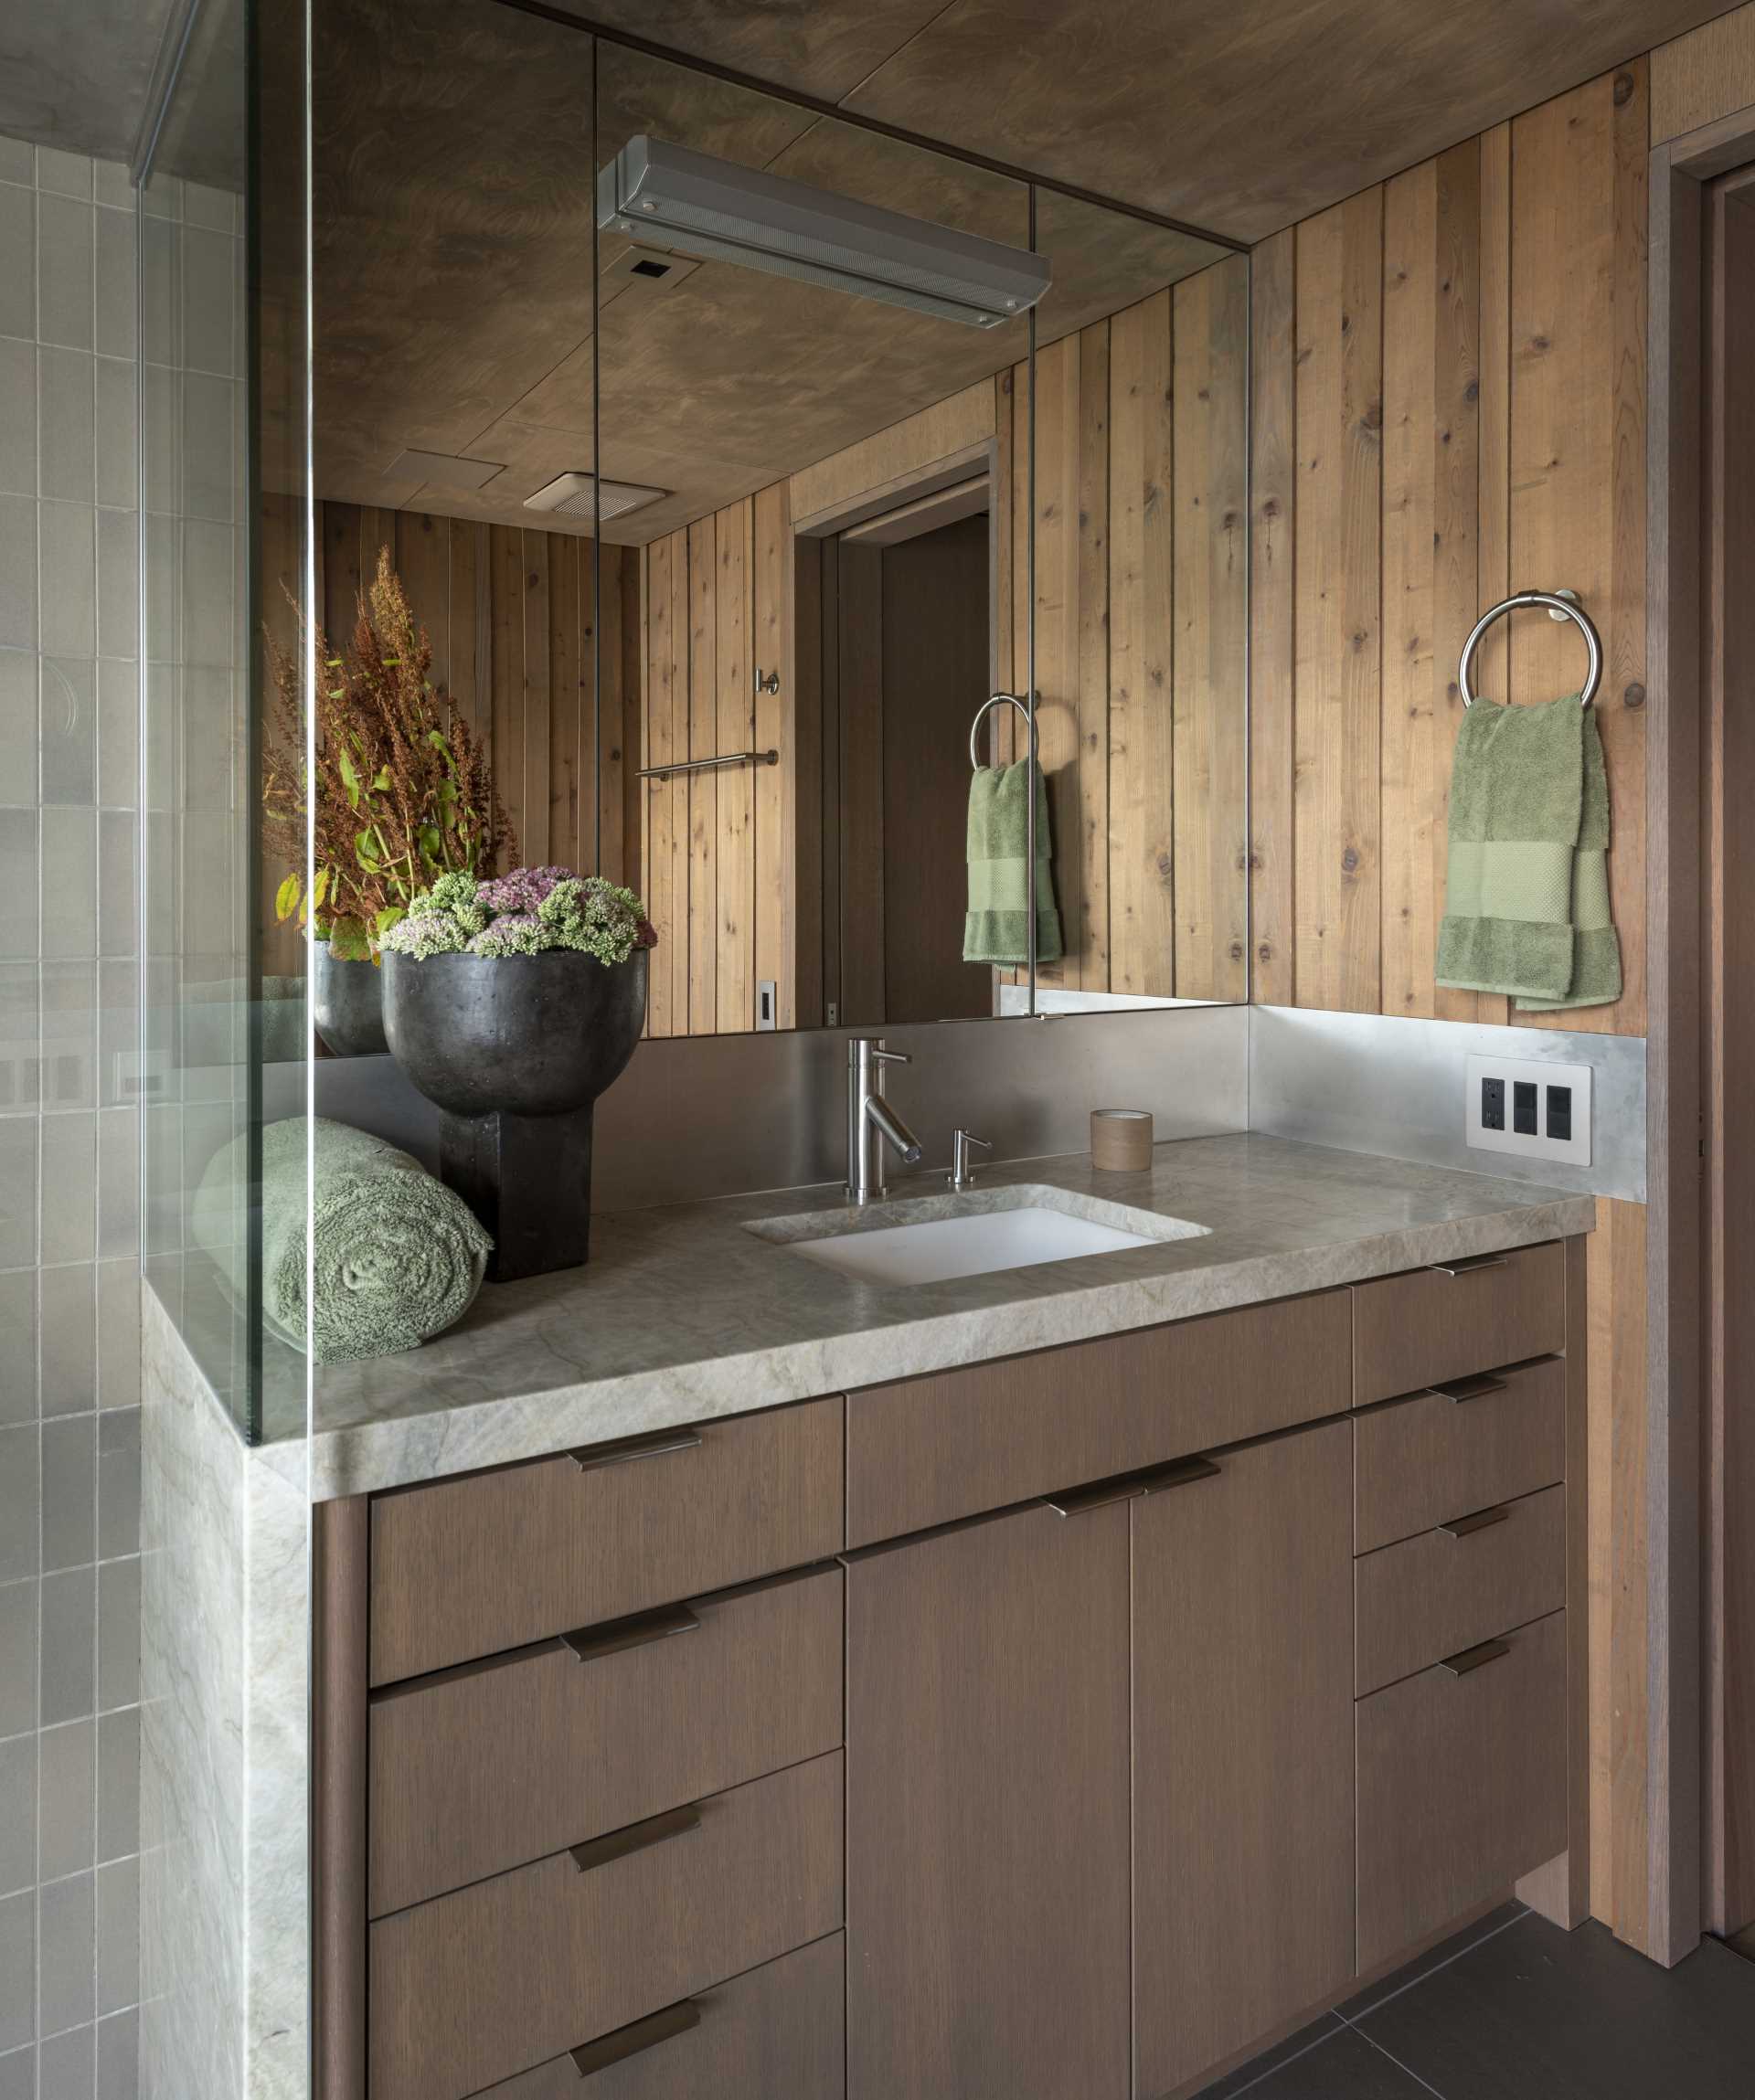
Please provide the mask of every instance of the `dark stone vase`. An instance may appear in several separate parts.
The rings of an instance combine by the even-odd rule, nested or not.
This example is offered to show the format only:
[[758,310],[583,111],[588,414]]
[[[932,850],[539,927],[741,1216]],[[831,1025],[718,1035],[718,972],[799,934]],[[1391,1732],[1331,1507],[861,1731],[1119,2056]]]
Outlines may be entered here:
[[419,960],[392,952],[384,957],[385,1015],[389,1049],[417,1087],[441,1108],[441,1177],[465,1200],[496,1243],[486,1271],[490,1280],[505,1281],[580,1265],[588,1260],[593,1104],[626,1066],[639,1040],[646,1008],[646,954],[638,950],[620,966],[606,966],[578,951],[554,950],[534,956],[493,959],[447,953]]
[[383,1013],[383,969],[369,960],[346,960],[335,958],[326,940],[313,943],[313,973],[310,990],[313,1025],[334,1056],[347,1057],[383,1054],[388,1049]]

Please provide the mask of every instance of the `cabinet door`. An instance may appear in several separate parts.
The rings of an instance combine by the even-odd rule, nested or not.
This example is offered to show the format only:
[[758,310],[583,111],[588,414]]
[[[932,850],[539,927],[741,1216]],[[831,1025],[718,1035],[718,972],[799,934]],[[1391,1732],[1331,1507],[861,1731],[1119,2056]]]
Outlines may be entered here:
[[1042,1504],[851,1557],[847,1569],[847,1811],[848,2095],[856,2100],[1125,2100],[1129,2090],[1128,1515],[1123,1503],[1064,1516]]
[[1133,1502],[1135,2030],[1141,2100],[1165,2094],[1343,1986],[1354,1972],[1352,1424],[1340,1421],[1221,1457],[1209,1476],[1191,1469]]

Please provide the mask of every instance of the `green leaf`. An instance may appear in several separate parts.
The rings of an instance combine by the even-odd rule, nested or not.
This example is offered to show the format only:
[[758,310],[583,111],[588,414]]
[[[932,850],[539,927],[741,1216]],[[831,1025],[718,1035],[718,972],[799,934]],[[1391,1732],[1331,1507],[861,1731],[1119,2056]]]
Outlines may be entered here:
[[357,774],[346,750],[344,747],[337,751],[338,764],[347,793],[350,808],[357,811],[360,801],[360,785]]
[[382,864],[373,851],[373,832],[369,827],[356,833],[356,857],[361,866],[368,873],[378,873]]
[[343,917],[333,921],[330,932],[331,953],[338,960],[368,960],[371,952],[370,943],[364,923],[356,917]]
[[276,917],[282,922],[286,921],[299,907],[302,889],[301,878],[296,872],[287,875],[279,886],[276,896]]
[[391,771],[388,765],[382,766],[371,783],[374,791],[384,791],[388,790],[392,783]]
[[418,836],[422,853],[426,859],[436,864],[440,860],[442,845],[442,837],[440,828],[431,823],[423,823],[419,828]]
[[408,915],[404,907],[391,906],[381,909],[378,914],[375,921],[377,937],[380,941],[386,933]]
[[316,871],[312,892],[312,908],[320,911],[328,895],[331,882],[332,870],[325,864]]

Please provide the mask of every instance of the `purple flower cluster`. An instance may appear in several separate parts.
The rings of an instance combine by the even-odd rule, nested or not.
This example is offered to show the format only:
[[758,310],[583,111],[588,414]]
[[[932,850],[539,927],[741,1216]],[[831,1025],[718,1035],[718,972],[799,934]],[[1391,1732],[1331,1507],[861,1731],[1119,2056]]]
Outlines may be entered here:
[[558,883],[572,877],[572,871],[561,866],[524,867],[479,884],[475,901],[491,914],[534,914]]

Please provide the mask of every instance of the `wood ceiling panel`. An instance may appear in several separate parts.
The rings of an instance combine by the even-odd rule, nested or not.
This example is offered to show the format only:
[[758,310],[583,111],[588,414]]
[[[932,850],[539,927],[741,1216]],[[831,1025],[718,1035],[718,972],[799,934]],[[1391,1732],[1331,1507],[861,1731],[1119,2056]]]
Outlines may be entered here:
[[[957,0],[842,101],[852,111],[1238,238],[1255,240],[1719,14],[1723,0],[1477,0],[1467,7],[1404,0]],[[751,12],[734,5],[712,9],[723,17]]]

